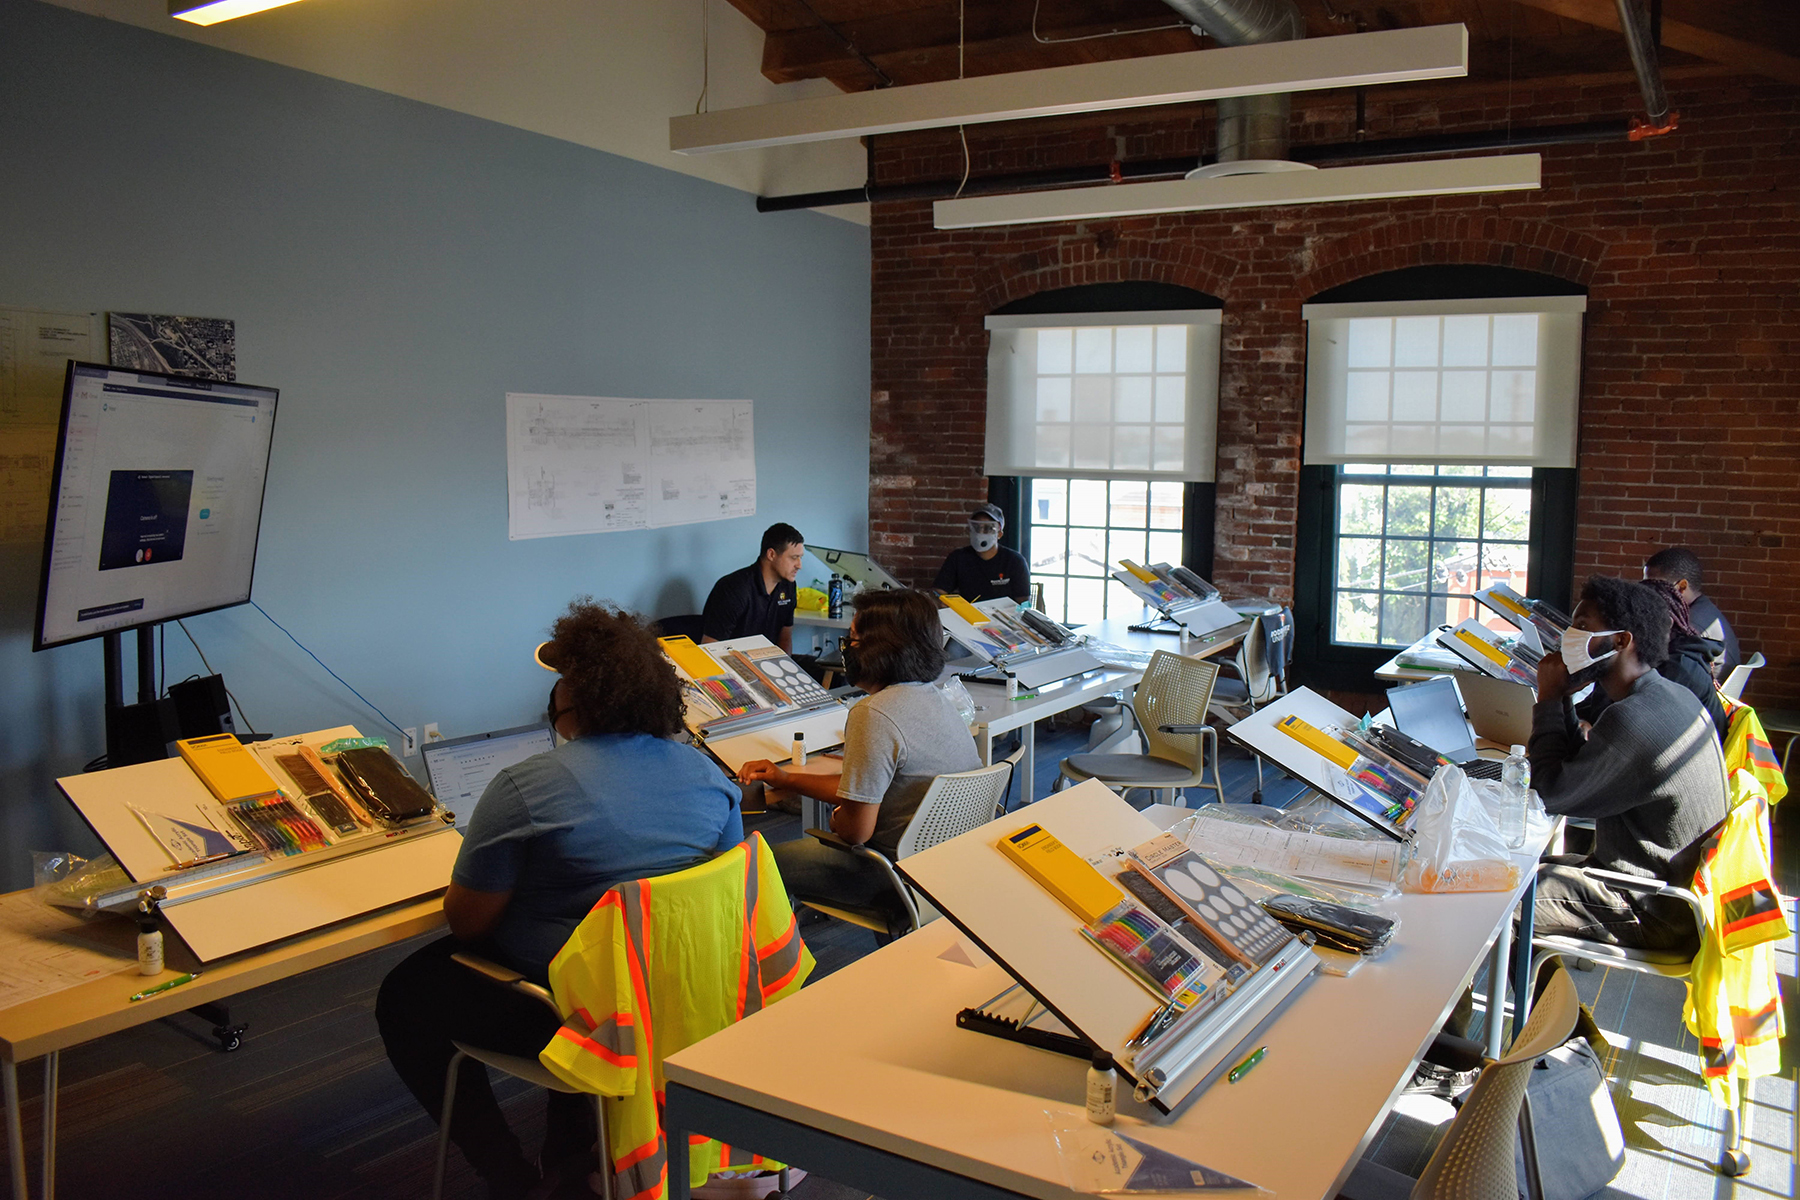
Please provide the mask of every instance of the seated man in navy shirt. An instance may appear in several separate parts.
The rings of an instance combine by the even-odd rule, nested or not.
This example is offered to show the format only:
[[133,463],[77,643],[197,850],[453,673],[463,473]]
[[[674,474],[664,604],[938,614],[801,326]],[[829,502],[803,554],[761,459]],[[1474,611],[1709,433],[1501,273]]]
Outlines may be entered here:
[[953,551],[948,555],[933,584],[936,592],[956,595],[973,603],[1004,597],[1019,601],[1029,600],[1031,594],[1028,565],[1022,555],[998,544],[1004,528],[1004,515],[996,505],[984,504],[972,512],[968,524],[969,544]]
[[1681,547],[1671,547],[1659,551],[1645,560],[1643,578],[1662,580],[1674,586],[1688,609],[1688,620],[1700,638],[1720,644],[1722,651],[1713,661],[1713,675],[1722,680],[1741,661],[1739,643],[1733,630],[1715,602],[1702,591],[1702,563],[1692,551]]
[[734,571],[717,580],[707,599],[702,615],[702,642],[714,642],[760,634],[786,652],[792,652],[792,628],[797,596],[796,580],[804,558],[804,540],[797,528],[785,523],[775,523],[764,532],[758,561],[745,568]]
[[[681,684],[648,626],[630,615],[582,599],[571,606],[538,652],[538,662],[559,673],[546,715],[561,744],[499,772],[484,791],[468,824],[443,904],[451,934],[418,950],[388,973],[376,1000],[376,1021],[395,1071],[434,1119],[441,1113],[454,1040],[533,1059],[559,1028],[557,1018],[542,1004],[483,978],[450,957],[468,949],[546,984],[549,963],[594,904],[616,883],[666,874],[706,860],[744,840],[737,789],[703,753],[673,739],[683,731]],[[496,1197],[521,1196],[541,1181],[495,1101],[484,1066],[467,1059],[459,1071],[451,1136]],[[550,1091],[543,1164],[549,1170],[594,1143],[591,1100]]]

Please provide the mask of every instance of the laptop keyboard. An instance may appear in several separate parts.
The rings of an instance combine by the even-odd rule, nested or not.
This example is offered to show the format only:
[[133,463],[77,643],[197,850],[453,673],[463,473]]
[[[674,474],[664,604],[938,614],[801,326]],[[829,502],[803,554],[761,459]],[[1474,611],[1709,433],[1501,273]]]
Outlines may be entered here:
[[1501,780],[1504,762],[1488,759],[1477,758],[1458,764],[1467,776],[1474,779],[1491,780]]

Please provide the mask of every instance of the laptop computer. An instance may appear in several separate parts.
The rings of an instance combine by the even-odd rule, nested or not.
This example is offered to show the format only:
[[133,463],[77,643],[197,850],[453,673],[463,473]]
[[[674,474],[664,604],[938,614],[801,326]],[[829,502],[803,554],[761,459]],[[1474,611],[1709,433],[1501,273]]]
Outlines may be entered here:
[[1389,706],[1395,726],[1400,732],[1434,750],[1462,768],[1472,778],[1499,779],[1501,765],[1499,761],[1480,758],[1469,732],[1457,679],[1447,676],[1392,689],[1388,693]]
[[1528,744],[1532,727],[1532,710],[1537,696],[1532,688],[1509,680],[1494,679],[1460,671],[1455,676],[1469,720],[1477,735],[1504,746]]
[[465,826],[477,802],[493,778],[503,769],[531,756],[554,748],[554,735],[547,725],[541,723],[423,744],[421,749],[430,789],[439,802],[456,814],[458,827]]

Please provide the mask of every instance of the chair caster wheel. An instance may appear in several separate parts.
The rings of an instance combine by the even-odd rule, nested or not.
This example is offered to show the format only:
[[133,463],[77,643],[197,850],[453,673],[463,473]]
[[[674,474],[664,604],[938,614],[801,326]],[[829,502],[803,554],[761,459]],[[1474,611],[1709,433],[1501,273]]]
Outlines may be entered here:
[[1741,1149],[1734,1150],[1728,1149],[1722,1153],[1718,1168],[1721,1174],[1730,1177],[1739,1177],[1745,1175],[1750,1169],[1750,1159],[1748,1153]]
[[214,1027],[213,1035],[217,1041],[221,1052],[230,1053],[242,1048],[245,1026],[228,1027]]
[[1584,971],[1593,971],[1597,965],[1595,960],[1579,957],[1574,959],[1572,964],[1575,970]]

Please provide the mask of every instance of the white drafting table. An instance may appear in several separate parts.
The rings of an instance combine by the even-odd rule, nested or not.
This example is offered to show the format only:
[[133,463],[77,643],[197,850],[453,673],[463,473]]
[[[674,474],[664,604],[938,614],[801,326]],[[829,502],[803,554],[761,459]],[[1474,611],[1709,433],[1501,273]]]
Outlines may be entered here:
[[[1070,1200],[1049,1134],[1047,1108],[1082,1119],[1086,1065],[1077,1060],[954,1027],[957,1010],[986,1001],[1011,980],[970,946],[948,922],[939,920],[667,1060],[669,1179],[674,1200],[686,1200],[686,1133],[712,1135],[894,1200],[1018,1196]],[[1125,1096],[1120,1103],[1120,1128],[1151,1143],[1266,1187],[1283,1200],[1330,1198],[1359,1159],[1495,936],[1507,931],[1518,892],[1396,896],[1383,909],[1403,922],[1387,952],[1349,977],[1314,977],[1259,1041],[1269,1048],[1265,1060],[1237,1084],[1215,1083],[1170,1119],[1143,1124],[1150,1110]],[[1159,823],[1188,812],[1160,806],[1147,811]]]

